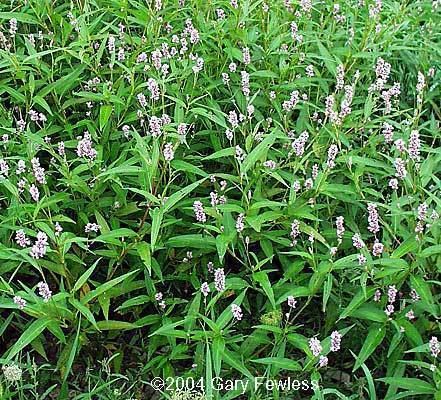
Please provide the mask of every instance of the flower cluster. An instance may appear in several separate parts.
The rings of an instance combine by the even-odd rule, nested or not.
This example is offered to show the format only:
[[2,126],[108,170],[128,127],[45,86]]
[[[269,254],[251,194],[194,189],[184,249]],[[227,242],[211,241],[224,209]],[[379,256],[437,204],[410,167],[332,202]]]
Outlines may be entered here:
[[88,159],[92,162],[97,156],[97,151],[93,148],[93,144],[91,139],[91,135],[87,132],[85,132],[82,138],[80,136],[79,141],[77,147],[77,153],[78,157],[82,157]]
[[36,241],[30,250],[30,253],[29,253],[31,257],[36,259],[43,258],[45,255],[47,251],[48,243],[48,239],[47,235],[43,232],[41,232],[41,231],[37,233],[37,239]]
[[231,311],[234,319],[238,321],[242,320],[243,316],[243,313],[241,307],[235,304],[232,304],[231,307]]
[[48,302],[51,298],[52,296],[52,292],[49,288],[48,284],[44,282],[39,282],[37,286],[39,294],[43,299],[44,302]]
[[22,378],[23,372],[21,368],[17,365],[15,364],[12,364],[8,365],[3,365],[2,368],[3,373],[5,377],[6,381],[12,382],[16,382],[21,380]]
[[193,204],[193,208],[195,215],[196,221],[201,223],[205,223],[207,220],[207,218],[203,206],[202,202],[199,201],[195,201]]
[[224,269],[223,268],[219,268],[214,271],[214,285],[217,291],[221,292],[225,290],[226,286]]

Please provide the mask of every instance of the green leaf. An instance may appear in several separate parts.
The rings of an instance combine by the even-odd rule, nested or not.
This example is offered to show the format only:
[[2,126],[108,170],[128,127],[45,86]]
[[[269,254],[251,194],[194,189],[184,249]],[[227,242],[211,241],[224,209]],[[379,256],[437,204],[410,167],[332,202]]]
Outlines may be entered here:
[[386,328],[381,325],[373,324],[370,328],[367,336],[365,340],[355,363],[353,370],[353,372],[357,370],[369,357],[381,343],[385,336],[386,332]]
[[372,288],[366,288],[366,294],[363,289],[360,289],[351,301],[348,306],[344,309],[339,318],[339,320],[347,318],[351,313],[359,307],[368,299],[374,294],[375,290],[375,288],[370,287]]
[[213,251],[216,247],[216,243],[214,237],[198,234],[191,234],[187,235],[183,235],[170,238],[166,243],[167,247],[174,248],[174,247],[183,248],[181,247],[187,248],[212,249]]
[[188,308],[185,313],[186,317],[184,325],[184,329],[190,332],[193,330],[197,317],[199,313],[200,306],[202,293],[199,290],[194,297]]
[[245,160],[241,163],[240,172],[242,176],[246,175],[247,171],[255,165],[257,161],[263,159],[271,146],[273,145],[277,137],[275,133],[273,133],[268,136],[261,142],[246,156]]
[[240,353],[235,352],[231,352],[229,351],[225,348],[223,352],[223,361],[238,371],[244,376],[253,381],[254,380],[253,376],[249,370],[244,366],[244,360],[239,359],[240,355]]
[[63,383],[66,382],[68,376],[72,368],[73,363],[78,349],[79,343],[79,339],[81,324],[81,315],[78,321],[78,325],[74,339],[70,342],[72,343],[70,350],[68,359],[66,361],[66,365],[63,365],[62,368]]
[[174,170],[179,171],[183,171],[187,172],[204,177],[208,177],[208,174],[200,168],[197,167],[187,162],[182,160],[177,160],[175,159],[171,161],[171,165]]
[[95,327],[95,329],[99,330],[98,326],[92,313],[88,308],[75,298],[69,298],[69,302]]
[[15,18],[17,21],[22,22],[28,24],[38,24],[38,21],[32,16],[28,14],[17,12],[0,12],[0,19],[10,20],[11,19]]
[[14,357],[42,333],[48,326],[51,320],[47,317],[43,317],[32,322],[22,334],[15,342],[12,348],[10,348],[8,352],[7,350],[6,361],[10,361]]
[[145,295],[140,295],[133,298],[131,298],[127,300],[120,306],[114,311],[118,311],[123,310],[129,308],[140,305],[144,305],[148,303],[150,300],[149,296]]
[[222,337],[218,336],[216,336],[213,341],[212,350],[213,363],[216,376],[219,376],[221,371],[222,360],[222,356],[225,348],[225,341]]
[[107,291],[118,284],[134,274],[139,272],[138,268],[137,270],[133,271],[132,271],[121,276],[113,279],[101,285],[95,289],[89,292],[81,299],[81,303],[86,304],[101,294]]
[[225,120],[220,112],[217,111],[216,114],[210,111],[208,111],[204,108],[197,107],[192,109],[191,108],[191,113],[202,116],[226,129],[227,127]]
[[210,345],[207,343],[206,347],[205,368],[206,373],[205,374],[205,379],[206,384],[205,387],[206,393],[206,397],[209,399],[213,398],[212,390],[213,388],[211,383],[212,383],[213,376],[212,371],[212,361],[210,349]]
[[441,254],[441,245],[435,245],[428,247],[418,254],[420,257],[425,258],[438,254]]
[[323,60],[328,71],[332,73],[332,75],[336,76],[336,63],[334,58],[327,49],[321,42],[317,36],[316,40],[320,55],[321,55],[321,59]]
[[136,249],[144,264],[149,272],[149,274],[151,274],[152,262],[150,247],[147,242],[142,241],[144,242],[140,242],[136,245]]
[[101,258],[97,259],[94,264],[89,268],[79,277],[74,286],[71,292],[73,293],[80,289],[88,280],[91,275],[92,274]]
[[119,166],[107,169],[96,177],[96,179],[106,176],[112,175],[116,176],[121,175],[139,175],[142,171],[141,167],[130,165],[122,165],[120,166]]
[[299,230],[302,232],[306,233],[309,235],[315,237],[313,238],[319,241],[326,246],[328,246],[326,239],[316,230],[310,226],[304,223],[305,222],[300,222]]
[[429,285],[419,276],[411,275],[410,280],[412,288],[416,291],[421,298],[421,300],[426,303],[426,307],[434,317],[437,317],[436,307],[434,301]]
[[241,305],[246,293],[246,288],[230,305],[230,306],[226,307],[216,321],[216,323],[219,327],[220,329],[224,329],[228,324],[231,320],[233,318],[231,310],[231,305],[235,304],[239,306]]
[[228,248],[228,244],[232,241],[227,237],[229,236],[222,234],[217,236],[215,240],[217,252],[219,257],[220,262],[222,262]]
[[1,338],[3,334],[10,324],[12,320],[14,317],[14,313],[9,313],[8,317],[3,321],[0,327],[0,336]]
[[100,108],[99,118],[99,122],[100,130],[102,131],[103,129],[107,124],[109,120],[112,113],[113,106],[111,105],[102,105]]
[[[149,335],[149,337],[160,335],[166,336],[170,335],[174,332],[176,327],[184,324],[185,320],[179,320],[181,321],[171,322],[166,324],[161,327]],[[181,331],[185,338],[187,336],[185,332]]]
[[426,343],[419,346],[413,348],[409,350],[405,351],[405,353],[429,353],[430,350],[429,343]]
[[100,226],[100,230],[101,234],[106,234],[110,232],[111,230],[107,222],[107,221],[98,210],[94,210],[96,211],[94,212],[98,225]]
[[350,317],[354,318],[358,318],[383,323],[387,321],[387,316],[384,311],[384,310],[373,304],[362,304],[359,308],[358,308],[350,313]]
[[108,232],[100,235],[93,239],[96,242],[100,242],[114,244],[118,245],[121,242],[116,238],[127,237],[133,237],[138,236],[138,234],[132,230],[127,228],[118,228],[120,229],[115,229]]
[[285,370],[290,371],[301,371],[302,369],[301,365],[297,362],[293,360],[287,358],[279,357],[266,357],[268,358],[263,358],[251,360],[251,362],[252,362],[260,364],[268,365]]
[[174,206],[191,192],[203,182],[207,179],[203,178],[181,189],[177,192],[173,193],[166,201],[163,207],[163,212],[164,214],[172,210]]
[[323,295],[323,304],[322,311],[325,312],[326,312],[326,306],[330,296],[333,284],[333,277],[331,273],[330,272],[327,276],[327,280],[324,282]]
[[274,294],[268,275],[266,271],[261,271],[253,274],[253,279],[260,284],[268,298],[274,310],[276,307],[274,295]]
[[380,378],[376,380],[392,385],[397,386],[398,388],[410,390],[414,394],[433,394],[436,392],[436,388],[429,383],[420,379],[414,378],[390,377],[386,378]]
[[365,364],[363,363],[361,366],[365,374],[368,384],[369,399],[371,400],[375,400],[377,399],[374,381],[371,373]]
[[308,344],[308,338],[298,333],[292,333],[287,335],[287,339],[290,344],[299,349],[303,351],[308,357],[313,358],[313,356]]
[[279,77],[279,75],[273,71],[267,70],[261,70],[259,71],[251,72],[250,77],[254,77],[271,78],[278,79]]
[[416,240],[414,236],[411,236],[402,243],[400,245],[397,249],[395,249],[391,255],[391,258],[400,258],[407,254],[411,253],[417,250],[419,246],[419,244]]
[[163,216],[163,212],[160,208],[156,208],[151,211],[152,220],[151,235],[151,251],[153,254],[155,247],[156,241],[157,241],[162,222]]
[[218,151],[203,158],[204,161],[216,159],[229,157],[235,155],[235,148],[233,147],[228,148],[222,149]]
[[106,320],[102,321],[98,321],[97,323],[98,329],[103,331],[108,330],[127,330],[139,328],[137,325],[129,322],[124,321],[110,320]]
[[34,102],[38,104],[46,110],[51,116],[53,115],[52,112],[51,108],[48,104],[45,99],[37,95],[33,98]]

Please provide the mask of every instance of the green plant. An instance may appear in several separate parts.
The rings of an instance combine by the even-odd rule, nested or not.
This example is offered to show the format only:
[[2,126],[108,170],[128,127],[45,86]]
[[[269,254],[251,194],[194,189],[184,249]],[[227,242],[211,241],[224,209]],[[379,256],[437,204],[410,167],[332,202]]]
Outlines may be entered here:
[[[209,399],[358,398],[441,398],[441,375],[439,363],[441,241],[440,237],[440,53],[440,1],[277,1],[202,1],[78,0],[69,3],[45,0],[26,0],[0,3],[0,128],[2,136],[0,163],[0,301],[1,365],[24,367],[23,359],[35,358],[35,372],[43,364],[41,383],[26,386],[32,367],[13,383],[3,374],[0,388],[5,397],[118,398],[121,385],[123,396],[153,396],[152,379],[159,376],[165,383],[155,394],[167,398],[202,395]],[[187,387],[189,382],[198,383],[197,391]]]

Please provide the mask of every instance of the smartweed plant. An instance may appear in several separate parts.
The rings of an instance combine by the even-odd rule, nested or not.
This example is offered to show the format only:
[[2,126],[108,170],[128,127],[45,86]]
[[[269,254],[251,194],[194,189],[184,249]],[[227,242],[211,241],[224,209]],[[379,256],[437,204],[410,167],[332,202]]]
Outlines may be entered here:
[[441,399],[441,239],[440,235],[441,189],[441,2],[437,0],[207,0],[1,0],[0,7],[0,399],[8,399],[364,399]]

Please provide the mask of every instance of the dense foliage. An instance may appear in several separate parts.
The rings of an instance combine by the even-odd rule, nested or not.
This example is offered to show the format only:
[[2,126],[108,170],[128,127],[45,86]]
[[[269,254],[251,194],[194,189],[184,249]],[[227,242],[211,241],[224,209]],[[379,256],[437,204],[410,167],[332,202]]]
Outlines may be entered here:
[[[350,0],[346,1],[179,0],[12,0],[0,2],[0,333],[0,399],[117,399],[144,398],[203,399],[360,399],[441,398],[441,294],[440,181],[441,5],[439,1]],[[286,391],[266,382],[296,380]],[[244,388],[224,386],[232,379],[253,383]],[[164,378],[167,387],[154,388],[152,377]]]

